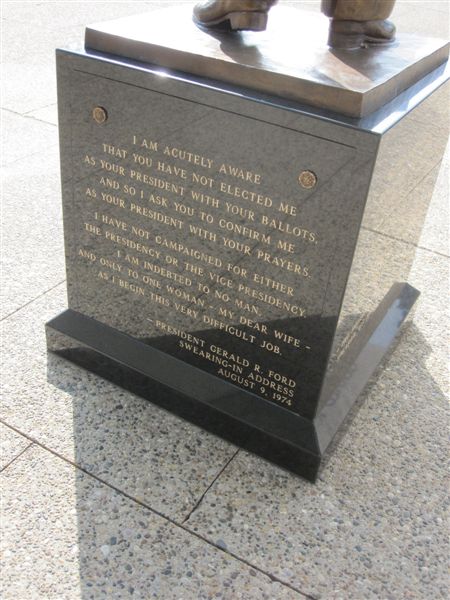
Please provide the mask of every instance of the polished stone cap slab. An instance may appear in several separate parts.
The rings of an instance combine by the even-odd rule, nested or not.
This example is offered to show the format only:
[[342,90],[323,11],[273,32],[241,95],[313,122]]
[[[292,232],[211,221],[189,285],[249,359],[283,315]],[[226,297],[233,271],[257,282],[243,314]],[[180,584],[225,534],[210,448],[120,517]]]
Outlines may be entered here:
[[277,6],[270,12],[268,29],[264,32],[216,33],[202,31],[192,21],[192,5],[186,5],[87,26],[85,37],[86,48],[193,74],[271,94],[356,118],[368,115],[388,102],[448,59],[449,43],[442,40],[403,33],[399,33],[396,41],[388,46],[356,50],[332,50],[327,47],[328,18],[311,12]]

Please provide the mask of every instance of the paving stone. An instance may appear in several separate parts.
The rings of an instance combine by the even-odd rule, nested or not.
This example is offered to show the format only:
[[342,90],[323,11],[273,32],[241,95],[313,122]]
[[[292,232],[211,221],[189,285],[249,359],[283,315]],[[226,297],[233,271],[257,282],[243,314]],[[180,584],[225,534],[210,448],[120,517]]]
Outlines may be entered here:
[[254,599],[300,600],[303,596],[251,568],[181,529],[36,446],[2,473],[4,526],[2,539],[3,561],[2,600],[33,599],[84,600],[112,599],[191,599],[206,600],[219,597],[225,600]]
[[3,420],[92,473],[166,515],[181,519],[191,511],[203,493],[236,451],[235,447],[207,433],[137,397],[53,355],[47,355],[43,325],[66,307],[65,289],[62,285],[4,321],[4,348],[3,373],[4,389],[0,413]]
[[447,598],[448,582],[447,570],[448,538],[446,529],[448,453],[448,375],[445,313],[447,309],[445,291],[449,260],[430,252],[418,250],[409,281],[423,291],[413,322],[408,325],[398,345],[363,395],[330,453],[316,485],[310,484],[242,451],[219,478],[187,523],[190,528],[212,540],[221,539],[232,552],[271,572],[306,593],[318,598],[356,600]]
[[[316,598],[348,600],[373,599],[446,599],[448,586],[447,570],[448,542],[445,523],[446,476],[444,466],[447,462],[446,431],[442,412],[435,410],[425,412],[407,393],[393,401],[385,390],[377,389],[360,410],[337,451],[333,454],[315,486],[295,478],[249,454],[240,453],[223,475],[188,522],[188,526],[211,540],[222,539],[230,551],[265,569]],[[391,403],[388,414],[381,405],[380,394],[386,403]]]
[[[22,114],[48,106],[56,100],[55,48],[79,50],[84,46],[84,27],[89,23],[111,19],[136,12],[147,11],[152,7],[152,3],[138,2],[131,3],[81,2],[8,2],[2,6],[4,17],[2,32],[2,61],[3,65],[2,90],[2,107]],[[164,4],[156,2],[155,9]],[[42,26],[37,28],[36,24],[41,22]],[[28,40],[25,45],[22,40]]]
[[[65,279],[64,254],[58,148],[54,146],[28,157],[16,160],[3,168],[2,227],[3,231],[2,250],[2,267],[5,284],[0,291],[0,314],[3,318]],[[39,127],[52,127],[35,121]]]
[[58,112],[57,105],[58,104],[54,103],[49,105],[26,113],[26,116],[55,125],[58,125]]
[[99,1],[93,2],[87,2],[72,0],[65,2],[57,0],[50,2],[34,1],[18,2],[4,2],[3,16],[7,24],[12,27],[20,23],[26,25],[36,20],[46,24],[46,28],[50,28],[54,30],[70,26],[81,26],[101,20],[119,18],[123,16],[152,10],[167,5],[164,1],[146,1],[141,0],[132,2],[128,1],[112,2]]
[[414,0],[403,0],[397,1],[393,12],[391,18],[397,26],[398,31],[432,37],[436,37],[444,39],[448,39],[449,6],[448,2],[434,1],[418,2]]
[[[427,251],[418,250],[409,275],[408,281],[418,289],[421,293],[414,316],[414,324],[420,334],[421,339],[412,347],[408,355],[412,359],[417,358],[417,364],[423,364],[425,371],[424,375],[428,372],[431,378],[430,383],[435,383],[438,388],[442,390],[443,394],[438,396],[442,399],[445,395],[445,400],[441,405],[442,409],[447,409],[450,390],[448,364],[448,351],[450,324],[450,317],[448,303],[447,285],[450,264],[449,259]],[[423,392],[423,401],[427,404],[433,401],[434,396],[430,393],[428,398],[425,386]],[[422,381],[426,383],[426,378],[418,377],[412,380],[417,387]],[[432,386],[427,392],[431,392]],[[410,371],[413,378],[414,373]]]
[[[24,114],[56,102],[56,69],[55,65],[54,50],[45,60],[36,65],[30,64],[27,62],[22,63],[16,62],[3,63],[2,67],[3,75],[1,85],[1,90],[2,94],[1,103],[2,108],[12,111],[19,114]],[[30,81],[34,81],[31,89],[30,85]]]
[[415,108],[412,114],[413,120],[422,123],[435,125],[437,122],[443,130],[438,139],[445,139],[444,136],[446,132],[448,137],[448,125],[450,117],[450,81],[448,81],[440,86],[427,101],[420,104]]
[[448,256],[450,252],[449,247],[449,226],[450,218],[448,205],[449,191],[449,176],[448,153],[447,149],[447,157],[427,174],[415,189],[405,197],[399,199],[393,206],[392,212],[384,218],[378,229],[384,233],[393,237],[397,237],[410,243]]
[[[82,49],[84,40],[84,26],[69,24],[64,27],[58,27],[51,24],[42,27],[40,31],[37,30],[35,21],[31,19],[24,23],[16,23],[12,26],[6,22],[3,33],[3,54],[2,59],[4,64],[27,64],[31,66],[44,65],[51,65],[54,61],[55,49],[63,46],[72,49]],[[34,90],[30,87],[30,92],[34,95]],[[29,43],[23,44],[25,38]],[[54,11],[57,3],[53,7]]]
[[[1,86],[2,94],[1,102],[2,107],[21,114],[47,106],[56,101],[56,82],[55,49],[63,46],[68,49],[79,49],[83,47],[84,28],[82,25],[66,27],[52,26],[48,19],[42,19],[42,27],[37,27],[38,18],[36,14],[23,23],[5,21],[2,30],[2,67],[3,73]],[[44,3],[56,13],[58,3],[53,3]],[[16,3],[22,6],[27,3]],[[60,13],[65,13],[63,8]],[[22,42],[27,39],[27,43]]]
[[45,123],[13,113],[7,110],[1,110],[2,128],[2,142],[1,146],[2,154],[2,166],[9,165],[18,160],[47,150],[52,147],[56,147],[58,143],[57,132],[56,128],[52,125]]
[[30,445],[30,441],[26,438],[16,433],[16,432],[0,423],[0,470],[2,470],[9,464]]

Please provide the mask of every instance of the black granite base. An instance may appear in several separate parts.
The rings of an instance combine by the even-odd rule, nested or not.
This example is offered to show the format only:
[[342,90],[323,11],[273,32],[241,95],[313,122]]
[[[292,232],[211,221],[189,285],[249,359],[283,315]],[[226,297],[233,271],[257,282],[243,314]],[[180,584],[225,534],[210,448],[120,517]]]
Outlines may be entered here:
[[[58,51],[58,92],[62,185],[69,309],[46,325],[49,350],[236,444],[314,482],[327,448],[366,384],[391,346],[419,293],[406,282],[414,256],[414,247],[373,229],[423,175],[422,141],[429,133],[426,123],[412,117],[415,107],[441,85],[447,76],[439,69],[369,118],[354,119],[221,83],[102,55]],[[406,166],[396,164],[404,157],[404,139],[410,140]]]
[[317,478],[323,455],[342,422],[393,342],[418,295],[417,291],[406,283],[394,286],[377,311],[348,349],[348,369],[339,373],[339,381],[322,410],[312,422],[186,364],[95,320],[69,309],[48,323],[46,327],[48,349],[78,365],[229,441],[311,481]]

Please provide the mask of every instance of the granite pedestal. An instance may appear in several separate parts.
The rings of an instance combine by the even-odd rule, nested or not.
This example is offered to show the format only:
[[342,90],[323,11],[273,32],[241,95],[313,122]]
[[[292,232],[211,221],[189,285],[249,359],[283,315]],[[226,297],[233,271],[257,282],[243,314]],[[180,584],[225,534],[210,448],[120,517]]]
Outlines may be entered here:
[[[259,42],[255,34],[210,37],[189,24],[179,49],[180,37],[161,28],[169,12],[88,28],[84,52],[57,52],[61,161],[69,309],[47,324],[48,347],[52,351],[253,452],[314,481],[325,452],[343,420],[390,347],[419,293],[407,283],[414,250],[393,256],[384,251],[383,237],[374,228],[427,172],[421,148],[429,133],[427,103],[432,111],[433,92],[448,79],[444,65],[449,47],[440,41],[399,38],[397,49],[362,50],[359,55],[327,51],[319,34],[310,55],[322,54],[313,66],[280,69],[273,55],[281,45],[267,43],[277,34],[269,30]],[[379,65],[384,54],[389,73]]]

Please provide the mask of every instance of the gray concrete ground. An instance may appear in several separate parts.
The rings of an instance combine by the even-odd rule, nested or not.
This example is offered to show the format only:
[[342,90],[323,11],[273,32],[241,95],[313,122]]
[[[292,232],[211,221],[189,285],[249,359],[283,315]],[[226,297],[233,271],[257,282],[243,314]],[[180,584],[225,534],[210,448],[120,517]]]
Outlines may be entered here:
[[[413,244],[409,239],[395,239],[395,219],[421,210],[421,195],[432,196],[422,236],[416,246],[410,282],[423,291],[416,314],[387,363],[371,382],[349,426],[315,486],[229,444],[60,359],[46,354],[43,323],[66,307],[58,164],[54,47],[79,46],[86,23],[147,10],[170,2],[2,2],[2,48],[3,284],[2,288],[3,362],[3,392],[1,416],[2,541],[2,600],[127,598],[190,599],[204,598],[245,599],[447,599],[448,523],[445,516],[447,445],[446,293],[449,262],[447,221],[448,171],[438,159],[386,226],[392,226],[392,237],[386,236],[387,244]],[[447,38],[449,18],[447,1],[420,2],[399,0],[394,17],[400,29]],[[318,2],[300,2],[307,9],[318,10]],[[441,108],[449,101],[443,93]]]

